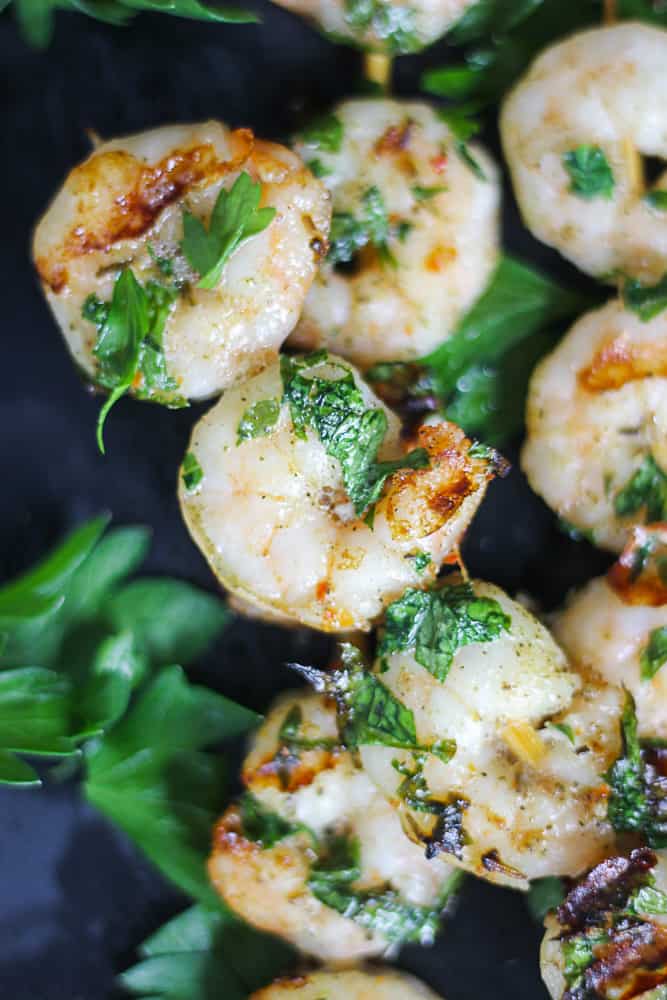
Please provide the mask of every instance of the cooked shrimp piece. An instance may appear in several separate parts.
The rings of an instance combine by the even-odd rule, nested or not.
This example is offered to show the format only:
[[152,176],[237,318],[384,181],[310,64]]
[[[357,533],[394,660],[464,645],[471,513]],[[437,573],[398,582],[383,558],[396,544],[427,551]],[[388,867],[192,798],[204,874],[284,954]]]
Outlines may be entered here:
[[[450,738],[456,741],[455,753],[447,763],[433,753],[412,765],[408,754],[381,746],[362,746],[362,765],[402,814],[406,832],[425,845],[428,856],[441,856],[486,880],[525,890],[531,878],[578,874],[609,852],[615,840],[607,816],[607,787],[601,776],[619,756],[621,692],[595,678],[575,673],[545,627],[524,608],[493,585],[476,581],[467,587],[452,583],[433,593],[436,602],[420,623],[419,602],[412,594],[397,608],[387,608],[385,640],[381,640],[378,678],[414,716],[418,743],[427,746]],[[394,759],[404,761],[398,774]]]
[[[350,365],[327,354],[300,358],[284,358],[244,384],[230,389],[216,406],[195,426],[179,487],[180,504],[188,528],[221,582],[238,598],[271,615],[326,631],[368,630],[385,605],[409,586],[426,585],[455,549],[484,494],[488,479],[493,475],[493,461],[479,453],[458,427],[448,423],[420,426],[412,443],[403,442],[398,418],[379,401]],[[188,489],[187,462],[195,460],[201,473],[197,486]],[[406,453],[410,443],[421,449]],[[379,463],[373,453],[379,447]]]
[[611,684],[625,687],[634,697],[640,736],[667,738],[667,669],[662,669],[667,663],[667,584],[650,568],[641,569],[641,563],[651,560],[651,548],[660,549],[652,555],[658,566],[667,566],[667,528],[661,530],[662,542],[656,538],[656,533],[638,527],[621,564],[616,565],[608,575],[594,579],[570,597],[564,609],[554,617],[553,626],[556,637],[575,664],[579,664],[587,671],[593,671]]
[[[95,306],[110,302],[118,275],[126,268],[165,307],[161,346],[170,382],[170,395],[193,400],[208,397],[269,364],[295,323],[326,244],[330,216],[329,195],[294,153],[282,146],[256,139],[249,129],[231,130],[221,123],[211,121],[200,125],[168,126],[103,143],[85,161],[73,169],[36,228],[33,247],[35,265],[49,303],[76,364],[94,381],[99,378]],[[229,191],[243,174],[260,187],[260,205],[276,212],[263,214],[262,228],[233,251],[214,287],[199,287],[200,275],[183,253],[184,212],[207,225],[221,190]],[[140,395],[149,395],[145,371],[132,388]]]
[[[644,195],[642,155],[667,159],[667,31],[640,23],[626,22],[577,33],[543,52],[505,100],[501,116],[501,136],[516,195],[525,223],[537,238],[555,248],[585,273],[609,280],[618,272],[655,280],[667,270],[667,215]],[[666,173],[656,183],[658,190],[667,187]]]
[[579,319],[553,352],[539,364],[532,376],[527,403],[527,437],[520,460],[532,488],[545,499],[558,515],[602,547],[621,552],[634,525],[667,519],[667,311],[646,322],[615,300]]
[[664,852],[653,853],[649,848],[638,848],[629,855],[609,857],[586,875],[570,892],[558,910],[548,916],[545,922],[547,930],[541,949],[541,971],[552,1000],[574,1000],[579,997],[630,998],[637,1000],[662,1000],[667,984],[667,869]]
[[393,55],[415,52],[432,43],[448,31],[477,0],[372,0],[371,4],[356,0],[274,0],[283,7],[314,22],[320,30],[337,41],[348,41],[360,47]]
[[304,310],[291,342],[302,349],[325,346],[364,368],[385,360],[412,360],[427,354],[448,337],[487,285],[499,258],[499,222],[500,182],[497,170],[489,155],[475,143],[466,154],[438,113],[426,104],[383,99],[345,101],[296,143],[297,152],[320,173],[332,196],[334,209],[329,253],[307,297]]
[[[323,961],[347,964],[394,949],[404,940],[433,941],[440,913],[457,880],[453,869],[443,859],[427,862],[421,849],[405,837],[398,816],[348,752],[338,744],[336,709],[331,701],[312,693],[289,693],[278,700],[259,729],[242,768],[242,777],[249,795],[227,811],[216,827],[209,871],[213,883],[228,905],[250,924],[286,938],[300,950]],[[326,872],[343,867],[347,873],[328,884]]]
[[324,970],[280,979],[268,987],[253,994],[250,1000],[389,1000],[438,1000],[438,996],[412,976],[389,969],[370,969],[366,971],[354,970],[331,972]]

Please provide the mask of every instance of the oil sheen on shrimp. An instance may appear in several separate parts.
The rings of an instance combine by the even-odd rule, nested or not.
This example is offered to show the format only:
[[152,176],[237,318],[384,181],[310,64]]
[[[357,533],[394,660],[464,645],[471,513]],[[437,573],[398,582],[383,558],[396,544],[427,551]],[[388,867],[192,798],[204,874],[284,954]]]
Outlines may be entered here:
[[412,976],[394,970],[377,968],[366,970],[329,971],[323,970],[280,979],[270,986],[253,994],[250,1000],[397,1000],[438,1000],[438,995]]
[[[557,249],[583,271],[599,278],[610,278],[618,272],[655,280],[667,270],[667,215],[644,198],[642,156],[667,159],[667,31],[641,23],[627,22],[612,26],[595,28],[570,37],[544,51],[506,99],[500,119],[503,145],[524,222],[537,238]],[[585,166],[586,176],[571,173],[577,161]],[[655,183],[659,189],[667,187],[667,173]]]
[[527,437],[520,461],[531,485],[559,515],[601,547],[621,552],[634,525],[667,518],[667,310],[646,323],[615,300],[579,319],[553,352],[539,364],[531,379],[526,413]]
[[310,871],[327,841],[337,837],[353,838],[358,847],[360,876],[350,888],[377,891],[392,890],[398,900],[411,906],[440,909],[454,872],[444,859],[428,862],[421,849],[405,836],[398,816],[348,752],[336,745],[338,732],[335,705],[314,693],[290,693],[277,700],[257,734],[242,768],[243,784],[263,810],[292,826],[273,844],[263,844],[244,823],[242,807],[231,806],[216,827],[209,871],[214,884],[229,906],[252,925],[286,938],[300,950],[323,961],[346,965],[386,951],[397,942],[371,926],[364,926],[318,899],[308,884]]
[[[231,131],[221,123],[211,121],[200,125],[168,126],[101,144],[85,161],[73,169],[36,228],[33,249],[35,265],[45,294],[76,364],[94,381],[97,372],[95,323],[82,317],[82,308],[89,295],[109,302],[119,269],[130,266],[138,281],[175,282],[179,291],[166,320],[163,343],[168,375],[177,383],[179,396],[197,400],[217,393],[239,379],[262,369],[273,357],[295,323],[326,244],[330,216],[329,195],[294,153],[282,146],[256,139],[248,128]],[[261,184],[261,206],[272,206],[277,212],[268,227],[241,245],[228,261],[218,284],[211,290],[195,287],[197,279],[181,252],[184,210],[207,223],[221,188],[229,189],[242,171]],[[159,265],[168,267],[171,277],[166,279]]]
[[[497,169],[488,154],[475,143],[468,148],[475,164],[463,156],[453,133],[432,108],[423,103],[381,99],[347,100],[333,111],[339,130],[324,148],[317,131],[309,132],[294,146],[307,163],[315,161],[332,196],[334,211],[330,251],[310,291],[291,343],[304,349],[325,346],[364,368],[385,360],[411,360],[426,355],[450,335],[488,283],[498,261],[500,184]],[[369,237],[363,246],[352,244],[361,231]]]
[[661,1000],[667,987],[667,869],[664,852],[654,852],[647,848],[639,848],[626,855],[608,857],[573,887],[558,910],[548,916],[540,956],[542,976],[552,1000],[567,1000],[578,997],[602,997],[638,1000]]
[[323,32],[337,41],[347,41],[363,48],[394,55],[417,51],[440,37],[463,16],[467,9],[474,5],[477,0],[374,0],[370,5],[356,0],[275,0],[283,7],[314,22]]
[[[277,362],[241,386],[234,386],[194,428],[189,449],[202,471],[200,484],[190,492],[182,475],[179,487],[181,509],[190,532],[224,586],[243,601],[272,616],[326,631],[368,630],[388,602],[398,597],[406,586],[423,586],[433,580],[443,561],[452,555],[484,494],[493,471],[488,459],[479,457],[461,430],[449,422],[418,428],[414,441],[402,442],[399,419],[381,403],[350,365],[331,355],[307,373],[327,381],[353,378],[363,405],[386,414],[387,431],[378,456],[383,460],[400,459],[412,444],[425,449],[429,463],[427,468],[401,469],[388,478],[370,526],[367,514],[357,515],[346,491],[339,459],[331,457],[317,432],[308,426],[301,437],[295,428]],[[247,415],[270,411],[273,423],[261,427],[257,436],[240,439],[238,430]]]
[[[381,680],[414,715],[418,740],[424,745],[455,738],[457,750],[448,764],[433,756],[426,757],[417,776],[422,787],[418,796],[407,794],[394,764],[397,752],[380,746],[362,746],[362,764],[402,813],[406,832],[426,844],[428,854],[445,858],[487,880],[523,890],[530,879],[561,875],[576,875],[607,854],[615,841],[607,817],[607,787],[601,776],[618,756],[621,693],[593,677],[584,678],[570,668],[565,656],[546,629],[523,607],[490,583],[473,582],[474,597],[496,601],[509,621],[495,639],[473,642],[456,650],[444,682],[416,661],[413,651],[395,652],[385,659]],[[403,753],[404,768],[410,769],[410,755]]]
[[[587,671],[593,671],[611,684],[624,687],[634,698],[640,736],[665,739],[667,735],[667,586],[652,566],[654,562],[661,566],[667,564],[667,525],[658,530],[638,528],[621,559],[607,575],[593,580],[570,596],[564,609],[554,617],[553,626],[556,637],[573,661]],[[642,560],[649,564],[641,569]]]

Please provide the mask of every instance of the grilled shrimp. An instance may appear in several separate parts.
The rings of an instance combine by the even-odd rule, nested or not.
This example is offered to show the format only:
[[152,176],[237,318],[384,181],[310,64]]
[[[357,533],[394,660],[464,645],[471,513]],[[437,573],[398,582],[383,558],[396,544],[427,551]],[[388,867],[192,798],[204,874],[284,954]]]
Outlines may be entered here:
[[[440,740],[455,739],[456,751],[447,764],[433,754],[412,766],[409,755],[379,746],[361,747],[362,765],[402,814],[406,833],[425,844],[428,856],[444,855],[452,862],[487,880],[525,890],[528,880],[550,875],[576,875],[609,852],[615,838],[607,817],[607,788],[601,776],[619,755],[621,693],[593,677],[583,678],[574,672],[547,630],[524,608],[491,584],[474,582],[469,598],[471,620],[452,625],[452,615],[460,605],[461,590],[444,588],[440,596],[451,610],[429,620],[424,649],[400,649],[381,659],[379,678],[414,716],[418,741],[427,747]],[[444,680],[420,663],[448,648],[453,659]],[[474,637],[488,616],[497,624],[485,639]],[[407,607],[400,617],[406,635],[414,627]],[[450,646],[459,629],[464,636],[468,628],[468,645]],[[395,762],[397,756],[404,761],[399,774]]]
[[541,973],[552,1000],[569,1000],[582,996],[644,1000],[662,1000],[667,984],[667,871],[664,853],[655,854],[647,848],[639,848],[629,855],[608,858],[591,871],[571,891],[557,911],[546,918],[547,931],[541,947]]
[[611,684],[624,687],[634,697],[640,735],[646,737],[667,738],[667,670],[660,669],[667,663],[667,584],[660,576],[660,568],[667,566],[667,525],[658,530],[638,528],[622,557],[606,577],[594,579],[570,597],[565,608],[555,618],[553,624],[556,637],[573,661],[587,671],[593,671]]
[[412,976],[392,970],[370,969],[366,971],[321,971],[280,979],[270,986],[253,994],[250,1000],[389,1000],[438,1000],[437,995]]
[[[167,372],[180,398],[199,399],[212,396],[239,379],[262,369],[273,357],[295,323],[326,244],[330,213],[328,194],[295,154],[282,146],[255,139],[250,129],[230,130],[219,122],[165,127],[103,143],[84,162],[73,169],[36,228],[33,249],[35,265],[49,303],[76,364],[95,381],[99,366],[94,352],[97,335],[94,317],[81,315],[92,298],[108,303],[120,270],[130,267],[139,283],[158,283],[169,307],[162,337]],[[275,216],[265,229],[244,242],[229,259],[215,288],[197,288],[198,277],[180,248],[184,233],[184,211],[207,223],[221,188],[228,190],[243,172],[261,186],[261,205],[275,209]]]
[[[271,615],[326,631],[368,630],[383,608],[407,586],[428,584],[455,548],[481,500],[492,471],[489,459],[479,457],[464,433],[449,422],[419,427],[414,443],[424,450],[406,455],[398,419],[372,393],[351,366],[332,356],[282,359],[242,385],[233,387],[195,427],[179,485],[181,508],[190,531],[218,578],[236,597]],[[380,459],[395,461],[398,470],[388,478],[377,503],[367,505],[369,483],[380,487],[387,467],[372,461],[372,436],[387,428],[380,446]],[[188,462],[198,463],[198,485],[189,489]]]
[[667,311],[644,323],[634,312],[624,309],[618,301],[582,316],[556,348],[535,370],[530,385],[527,407],[527,438],[520,461],[531,485],[561,517],[602,547],[621,552],[634,525],[667,519]]
[[[242,779],[251,797],[228,809],[216,827],[209,872],[215,886],[230,907],[251,924],[286,938],[303,952],[329,962],[349,964],[397,946],[404,937],[428,943],[432,939],[445,898],[454,882],[452,869],[442,858],[431,864],[403,832],[398,817],[348,752],[338,745],[335,705],[313,693],[290,693],[279,698],[259,730],[242,768]],[[357,869],[339,890],[350,895],[343,904],[332,903],[311,885],[315,867],[343,839],[353,847]],[[364,893],[380,908],[373,914],[361,904],[353,915],[353,899],[361,900]],[[283,824],[272,837],[267,834],[273,824]],[[263,828],[257,816],[269,817]]]
[[276,0],[281,6],[312,21],[326,34],[338,41],[348,41],[363,48],[395,55],[417,51],[435,41],[457,22],[477,0],[374,0],[369,4],[354,0]]
[[329,253],[307,297],[292,343],[301,348],[325,346],[364,368],[385,360],[412,360],[430,352],[451,333],[485,287],[498,261],[500,184],[496,167],[483,149],[474,144],[465,155],[448,127],[427,104],[386,99],[347,101],[338,106],[323,132],[322,125],[306,132],[295,148],[321,175],[332,195],[334,212]]
[[[501,135],[516,194],[525,223],[537,238],[554,247],[583,271],[606,280],[618,272],[655,280],[667,270],[667,215],[644,196],[642,156],[667,158],[667,31],[631,21],[613,26],[597,28],[579,33],[544,51],[506,99],[501,116]],[[657,181],[657,189],[667,188],[667,173]]]

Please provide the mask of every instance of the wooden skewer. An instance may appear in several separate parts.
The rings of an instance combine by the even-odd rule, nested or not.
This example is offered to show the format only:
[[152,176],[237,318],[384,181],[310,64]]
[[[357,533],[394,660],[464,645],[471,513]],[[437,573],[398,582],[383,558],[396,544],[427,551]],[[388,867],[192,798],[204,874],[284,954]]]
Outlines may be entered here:
[[89,141],[93,151],[103,144],[104,141],[97,131],[91,128],[87,128],[89,129],[85,129],[85,133]]
[[528,722],[515,722],[507,725],[502,733],[502,738],[512,751],[519,759],[533,767],[537,767],[546,753],[546,748],[540,736]]
[[603,11],[603,23],[606,25],[612,25],[616,23],[617,17],[616,0],[604,0]]
[[631,192],[639,199],[645,192],[645,185],[644,166],[642,156],[631,139],[625,138],[622,143],[623,156],[626,162],[630,187]]
[[364,70],[366,78],[381,87],[386,92],[390,91],[392,71],[392,61],[390,57],[382,53],[369,52],[364,55]]

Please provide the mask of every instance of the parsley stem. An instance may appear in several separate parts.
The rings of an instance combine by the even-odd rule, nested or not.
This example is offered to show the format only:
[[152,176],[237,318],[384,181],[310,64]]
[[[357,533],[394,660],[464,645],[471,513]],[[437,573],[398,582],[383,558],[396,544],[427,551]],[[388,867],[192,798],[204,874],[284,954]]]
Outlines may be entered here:
[[101,409],[98,417],[96,431],[96,437],[99,450],[105,456],[105,447],[103,437],[103,429],[106,418],[110,410],[115,404],[130,388],[129,384],[124,384],[116,387],[110,394]]

